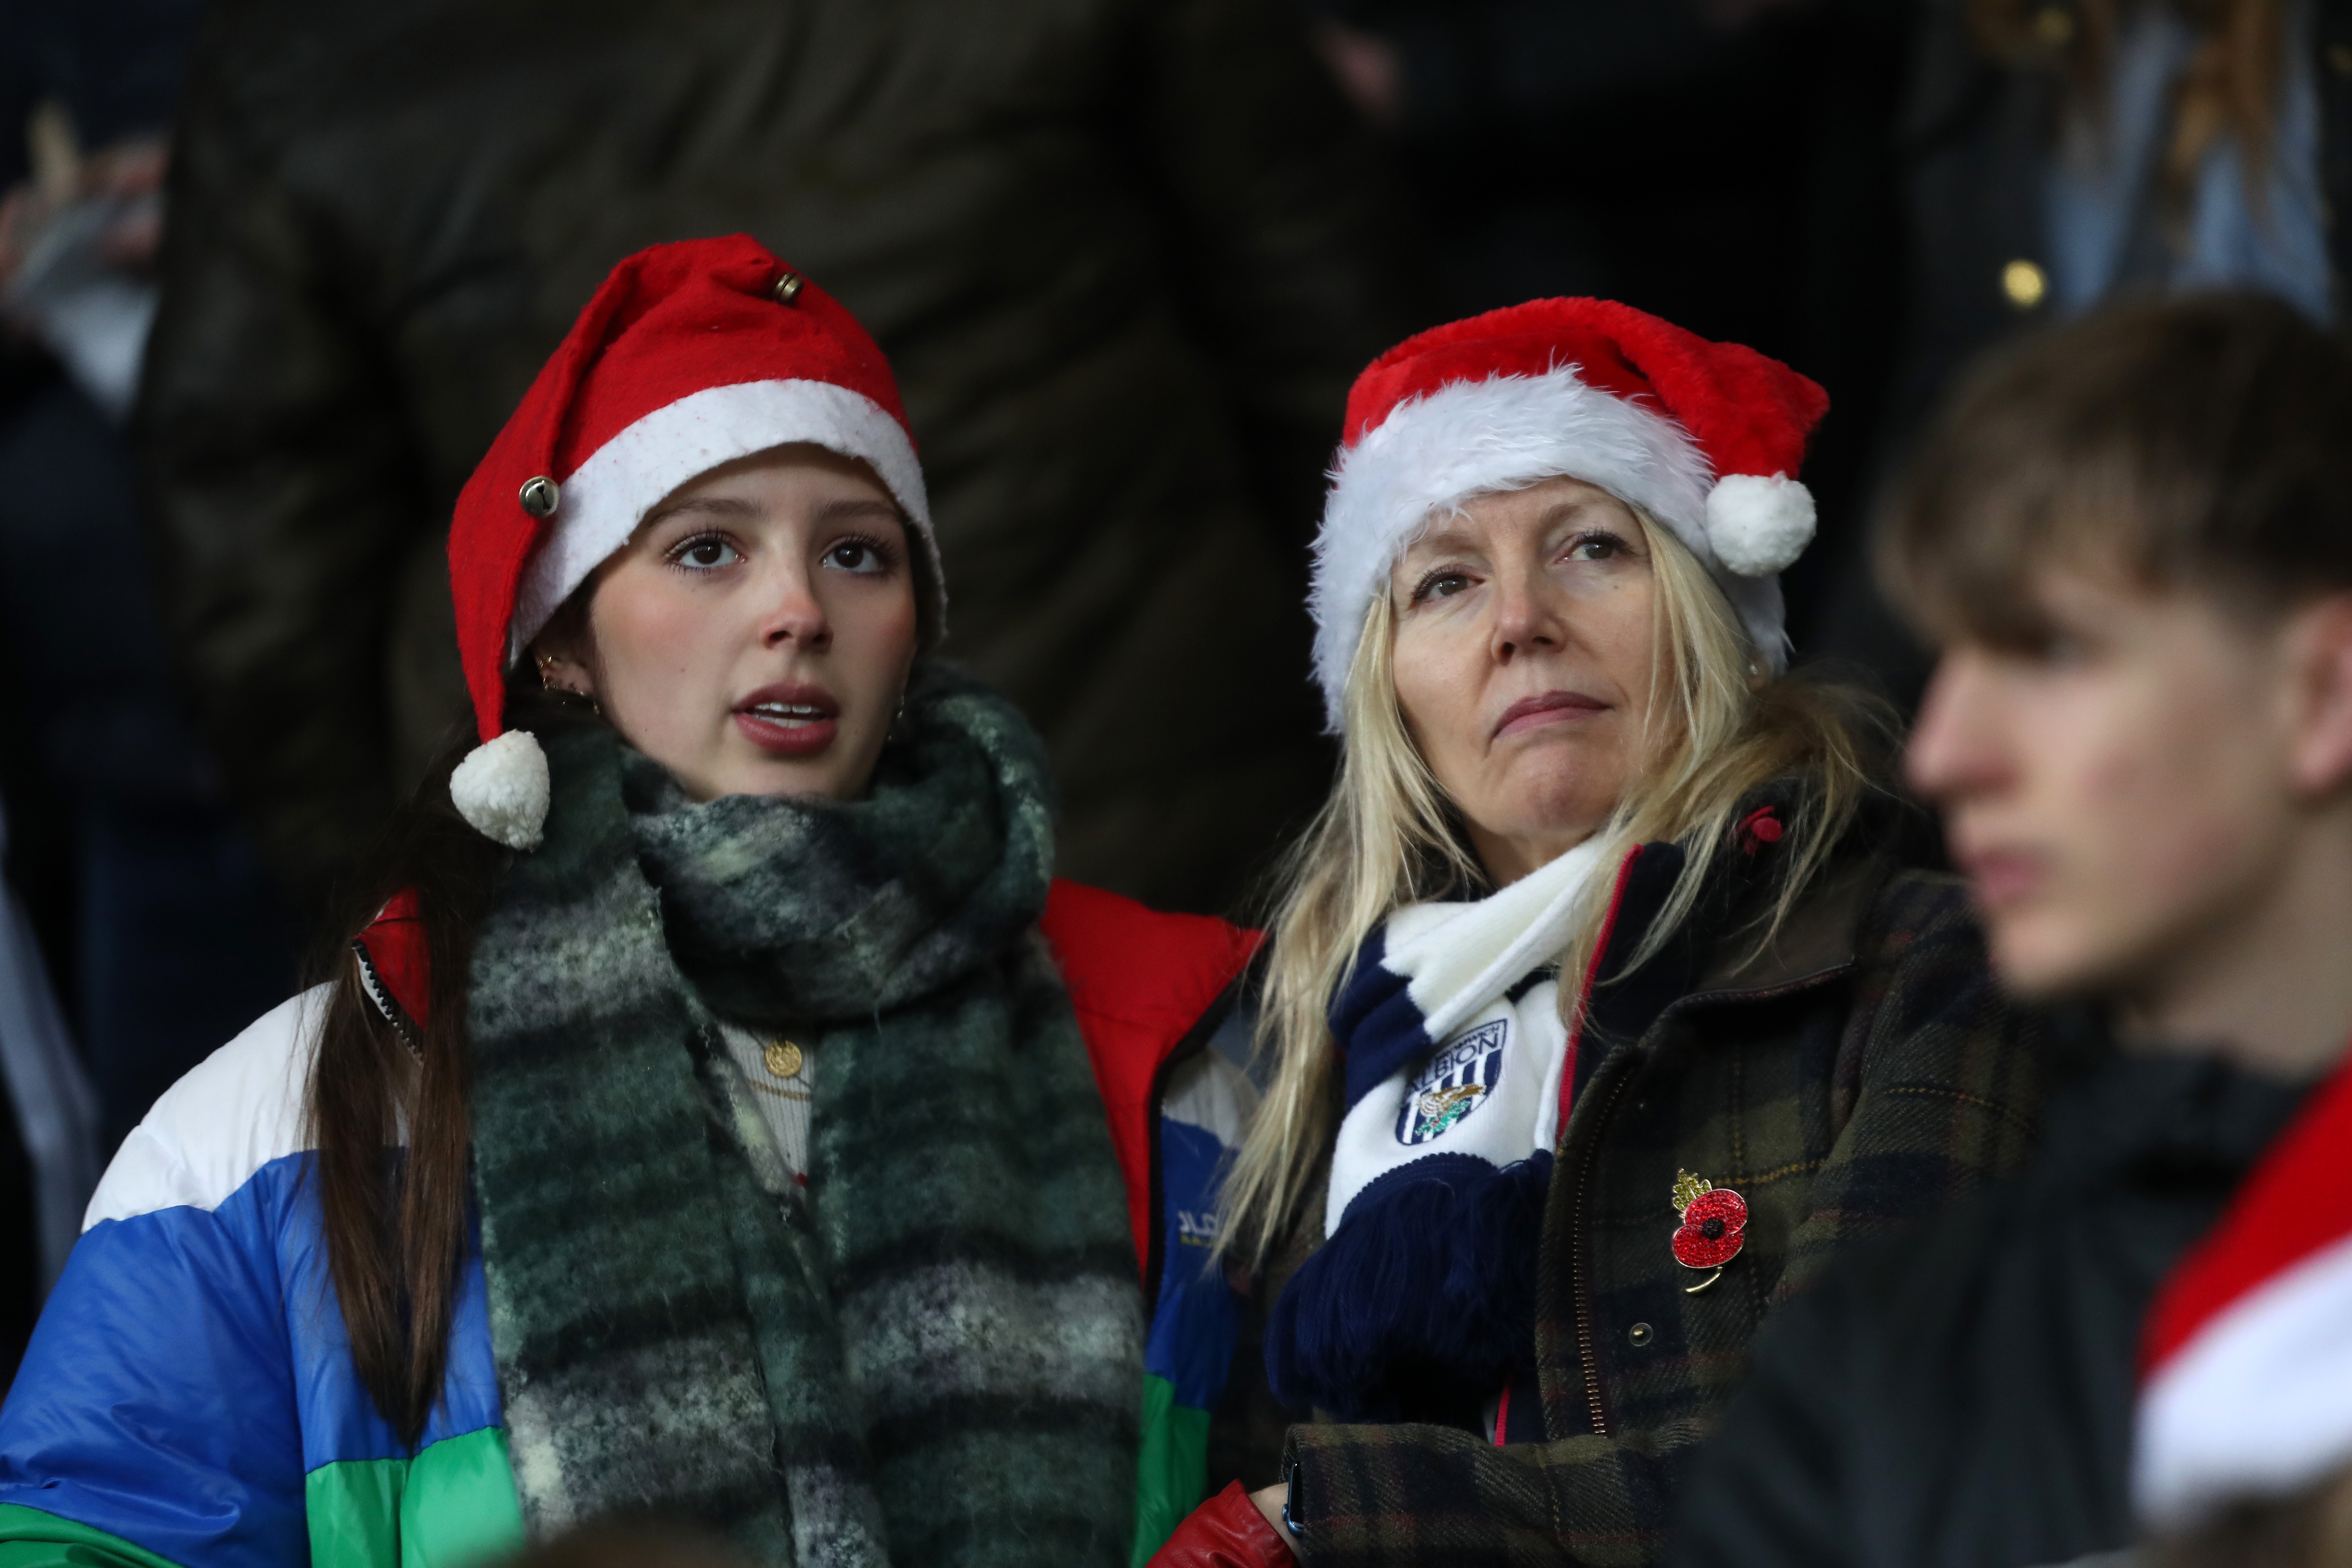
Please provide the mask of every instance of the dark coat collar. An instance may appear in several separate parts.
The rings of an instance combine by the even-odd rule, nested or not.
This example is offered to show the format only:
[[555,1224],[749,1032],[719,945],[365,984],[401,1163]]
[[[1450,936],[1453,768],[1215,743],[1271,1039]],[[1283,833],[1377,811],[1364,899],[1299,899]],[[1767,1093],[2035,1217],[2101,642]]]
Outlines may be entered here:
[[2259,1157],[2310,1092],[2312,1086],[2256,1073],[2205,1050],[2126,1050],[2116,1043],[2104,1017],[2086,1006],[2055,1010],[2045,1024],[2046,1054],[2060,1086],[2045,1113],[2047,1129],[2034,1176],[2038,1183],[2064,1189],[2212,1172],[2231,1183]]
[[[1641,845],[1621,867],[1607,933],[1590,990],[1576,1065],[1579,1089],[1615,1047],[1639,1039],[1665,1010],[1774,997],[1835,979],[1853,969],[1863,922],[1897,863],[1882,847],[1896,841],[1906,806],[1888,796],[1869,801],[1769,941],[1765,941],[1792,852],[1788,837],[1767,843],[1747,829],[1733,832],[1696,874],[1706,879],[1687,918],[1667,941],[1636,967],[1633,962],[1682,877],[1691,873],[1684,846],[1663,842]],[[1768,812],[1784,825],[1794,820],[1805,799],[1801,782],[1780,779],[1744,797],[1734,816],[1743,825]]]

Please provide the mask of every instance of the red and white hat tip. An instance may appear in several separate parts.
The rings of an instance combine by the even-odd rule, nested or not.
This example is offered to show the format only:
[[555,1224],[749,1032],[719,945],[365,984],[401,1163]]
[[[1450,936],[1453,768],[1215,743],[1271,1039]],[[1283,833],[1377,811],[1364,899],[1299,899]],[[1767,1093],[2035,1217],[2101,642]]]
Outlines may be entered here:
[[932,629],[944,624],[943,583],[920,466],[891,370],[875,342],[840,303],[752,239],[740,236],[655,246],[615,266],[524,396],[458,498],[448,545],[458,645],[482,743],[451,777],[452,799],[469,824],[509,848],[536,847],[548,806],[547,762],[529,733],[502,733],[506,672],[568,596],[631,537],[651,507],[682,485],[723,464],[786,444],[809,443],[867,463],[907,516],[928,562]]
[[2291,1496],[2352,1463],[2352,1065],[2347,1065],[2307,1105],[2251,1174],[2216,1230],[2183,1260],[2161,1289],[2145,1326],[2132,1481],[2135,1504],[2145,1524],[2159,1531],[2192,1526],[2232,1503]]
[[1814,500],[1796,476],[1809,435],[1827,409],[1827,394],[1807,378],[1749,348],[1710,342],[1626,305],[1586,298],[1535,300],[1419,333],[1381,356],[1354,383],[1317,549],[1311,606],[1318,626],[1314,660],[1332,732],[1343,730],[1345,681],[1373,595],[1383,591],[1395,560],[1428,522],[1477,496],[1568,476],[1590,481],[1645,511],[1691,550],[1726,593],[1769,668],[1785,667],[1787,646],[1777,573],[1794,562],[1814,535]]

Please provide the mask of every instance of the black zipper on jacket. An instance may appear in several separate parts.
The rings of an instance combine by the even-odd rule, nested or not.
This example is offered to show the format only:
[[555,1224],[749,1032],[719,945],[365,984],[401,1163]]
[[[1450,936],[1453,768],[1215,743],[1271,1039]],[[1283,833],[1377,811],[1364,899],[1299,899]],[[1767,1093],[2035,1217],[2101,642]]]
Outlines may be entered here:
[[[1592,1433],[1604,1437],[1611,1436],[1596,1349],[1591,1293],[1591,1247],[1587,1205],[1590,1183],[1609,1120],[1634,1073],[1629,1068],[1622,1071],[1607,1087],[1593,1118],[1591,1138],[1576,1167],[1570,1207],[1574,1241],[1571,1269],[1572,1299],[1580,1361]],[[1777,985],[1748,991],[1697,993],[1678,999],[1662,1011],[1644,1036],[1685,1014],[1708,1005],[1772,1001],[1832,981],[1852,972],[1852,959]]]
[[1587,1222],[1587,1197],[1592,1167],[1597,1160],[1601,1132],[1632,1073],[1622,1071],[1611,1086],[1594,1118],[1593,1135],[1578,1167],[1571,1212],[1575,1240],[1572,1268],[1572,1293],[1580,1364],[1593,1434],[1606,1438],[1610,1434],[1594,1340],[1590,1283],[1591,1269],[1590,1227]]
[[[1572,1232],[1571,1289],[1580,1358],[1593,1433],[1606,1437],[1608,1426],[1593,1340],[1589,1283],[1591,1271],[1585,1208],[1590,1173],[1600,1144],[1599,1133],[1614,1105],[1627,1073],[1621,1072],[1593,1119],[1594,1131],[1578,1167],[1570,1209]],[[1592,1000],[1601,975],[1606,968],[1633,878],[1645,847],[1636,845],[1618,867],[1611,900],[1584,980],[1564,1069],[1563,1086],[1572,1086],[1580,1054],[1592,1036]]]

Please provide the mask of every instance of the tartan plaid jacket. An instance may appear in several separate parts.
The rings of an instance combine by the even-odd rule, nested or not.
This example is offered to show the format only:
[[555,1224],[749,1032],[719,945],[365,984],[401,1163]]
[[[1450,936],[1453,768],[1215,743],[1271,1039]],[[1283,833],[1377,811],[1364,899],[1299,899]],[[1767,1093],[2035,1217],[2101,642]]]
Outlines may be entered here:
[[[1546,1441],[1497,1447],[1473,1432],[1425,1425],[1293,1426],[1283,1459],[1306,1564],[1470,1568],[1531,1563],[1643,1564],[1654,1560],[1695,1448],[1742,1376],[1751,1339],[1770,1305],[1802,1289],[1843,1242],[1889,1232],[2021,1165],[2032,1142],[2043,1081],[2030,1025],[1999,998],[1974,921],[1954,879],[1904,870],[1862,847],[1833,859],[1761,952],[1758,936],[1771,903],[1775,851],[1748,838],[1706,868],[1709,885],[1680,932],[1638,969],[1628,964],[1684,865],[1675,845],[1643,846],[1624,868],[1579,1053],[1580,1077],[1547,1200],[1538,1270],[1537,1357]],[[1740,1193],[1748,1206],[1745,1247],[1708,1289],[1673,1258],[1674,1186],[1684,1169]]]

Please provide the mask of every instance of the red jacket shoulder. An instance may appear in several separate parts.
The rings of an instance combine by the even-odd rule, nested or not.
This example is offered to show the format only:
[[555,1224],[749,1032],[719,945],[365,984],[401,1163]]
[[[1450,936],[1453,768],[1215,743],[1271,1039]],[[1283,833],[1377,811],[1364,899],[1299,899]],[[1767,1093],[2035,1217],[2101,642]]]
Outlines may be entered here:
[[412,888],[396,893],[352,942],[364,988],[384,1016],[411,1037],[426,1024],[431,1005],[431,974],[417,893]]
[[1150,1191],[1151,1143],[1156,1123],[1151,1096],[1160,1068],[1244,971],[1263,940],[1262,934],[1211,917],[1158,912],[1115,893],[1056,879],[1041,924],[1067,987],[1095,1069],[1127,1185],[1139,1259],[1149,1259],[1154,1226]]

